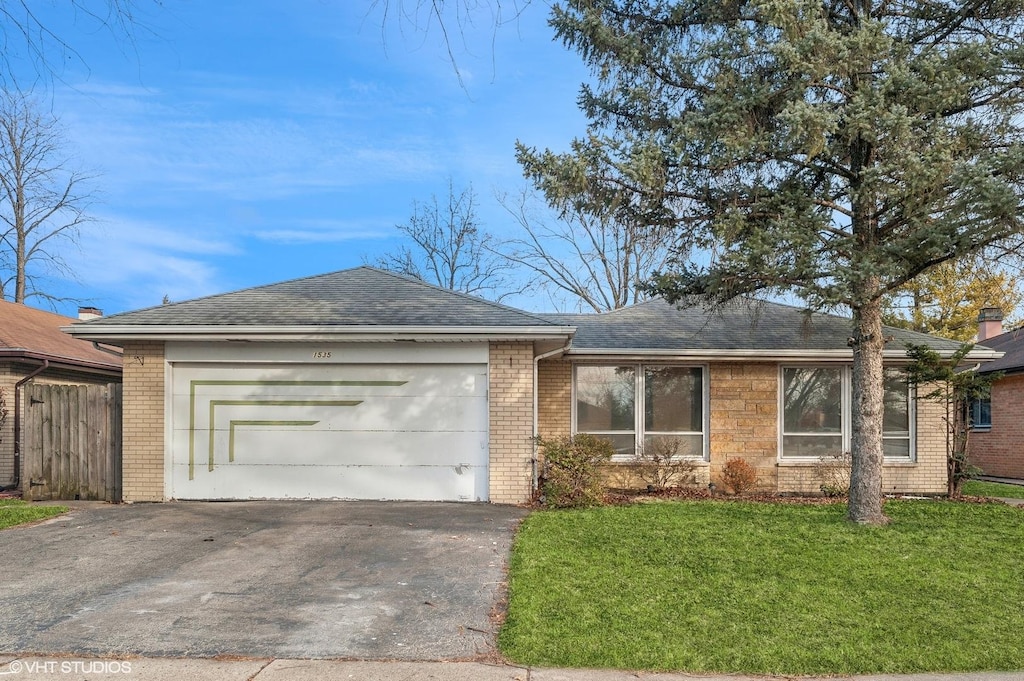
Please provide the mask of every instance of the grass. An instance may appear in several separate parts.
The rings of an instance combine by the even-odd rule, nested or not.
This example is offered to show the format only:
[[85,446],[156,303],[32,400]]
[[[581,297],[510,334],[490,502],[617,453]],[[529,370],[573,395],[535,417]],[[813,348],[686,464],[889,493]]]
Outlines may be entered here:
[[1018,485],[1013,485],[975,480],[964,481],[962,488],[962,493],[966,495],[992,497],[998,497],[1020,499],[1024,499],[1024,486]]
[[0,529],[5,529],[11,527],[52,517],[67,512],[68,508],[64,506],[53,506],[31,505],[19,499],[0,499]]
[[1020,644],[1024,621],[1024,510],[1001,505],[919,501],[888,502],[885,509],[894,522],[885,528],[860,527],[844,521],[844,505],[805,506],[706,501],[659,503],[578,511],[543,511],[527,517],[516,539],[510,565],[510,599],[507,620],[498,638],[501,651],[513,662],[526,665],[794,675],[815,675],[1024,669],[1024,647]]

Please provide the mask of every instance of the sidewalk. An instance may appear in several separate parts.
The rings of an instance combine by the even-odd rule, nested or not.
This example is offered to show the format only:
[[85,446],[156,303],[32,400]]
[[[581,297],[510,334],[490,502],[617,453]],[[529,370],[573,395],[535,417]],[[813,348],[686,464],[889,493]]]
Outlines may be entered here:
[[[649,681],[753,681],[766,678],[730,675],[709,676],[605,670],[532,669],[476,662],[403,662],[308,660],[248,660],[228,661],[204,659],[111,659],[56,657],[16,657],[0,655],[0,680],[57,679],[64,681],[95,681],[99,679],[143,679],[147,681],[177,681],[181,679],[196,679],[202,681],[325,681],[334,679],[360,681],[566,681],[628,681],[638,679]],[[852,677],[858,681],[1024,681],[1024,672],[985,672],[957,674],[877,675]]]

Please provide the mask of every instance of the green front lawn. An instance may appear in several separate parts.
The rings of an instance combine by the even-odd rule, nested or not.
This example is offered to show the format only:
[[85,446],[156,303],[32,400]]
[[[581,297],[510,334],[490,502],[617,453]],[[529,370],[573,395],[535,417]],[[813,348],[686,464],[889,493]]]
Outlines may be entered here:
[[10,527],[51,517],[69,511],[66,506],[49,506],[31,505],[19,499],[0,499],[0,530]]
[[966,495],[977,496],[1010,498],[1019,499],[1024,499],[1024,486],[998,483],[976,480],[970,480],[963,483],[962,489],[962,493]]
[[536,512],[525,521],[516,540],[510,566],[510,600],[507,621],[499,636],[500,649],[512,662],[528,665],[804,675],[1024,669],[1024,511],[1009,506],[928,501],[887,502],[886,509],[894,523],[884,528],[860,527],[844,521],[845,505],[809,506],[706,501],[659,503],[588,510]]

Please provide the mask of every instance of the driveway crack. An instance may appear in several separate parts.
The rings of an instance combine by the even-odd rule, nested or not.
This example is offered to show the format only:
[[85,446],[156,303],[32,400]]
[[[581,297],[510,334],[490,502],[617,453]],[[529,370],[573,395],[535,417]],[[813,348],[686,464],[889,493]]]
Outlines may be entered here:
[[266,663],[256,671],[256,673],[249,677],[246,681],[253,681],[271,664],[275,661],[275,659],[271,659],[266,661]]

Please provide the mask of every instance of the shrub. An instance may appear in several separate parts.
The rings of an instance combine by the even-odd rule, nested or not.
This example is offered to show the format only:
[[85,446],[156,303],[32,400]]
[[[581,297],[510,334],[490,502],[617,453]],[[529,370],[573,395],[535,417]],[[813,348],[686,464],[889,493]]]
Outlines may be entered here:
[[756,470],[748,463],[744,460],[739,458],[734,458],[726,461],[722,474],[723,483],[728,487],[736,494],[741,494],[754,486],[756,482],[757,476]]
[[590,434],[581,433],[569,438],[550,440],[539,440],[543,461],[542,473],[540,482],[541,502],[548,507],[559,508],[578,508],[600,505],[603,501],[604,489],[600,468],[610,461],[615,451],[610,441]]
[[675,438],[655,438],[649,446],[639,448],[631,461],[621,467],[631,485],[635,485],[635,481],[639,480],[650,492],[669,488],[696,484],[696,465],[691,459],[683,458],[678,455],[680,442]]
[[815,467],[818,478],[821,482],[819,489],[825,497],[845,497],[849,495],[851,464],[851,456],[848,451],[827,456],[820,457]]

